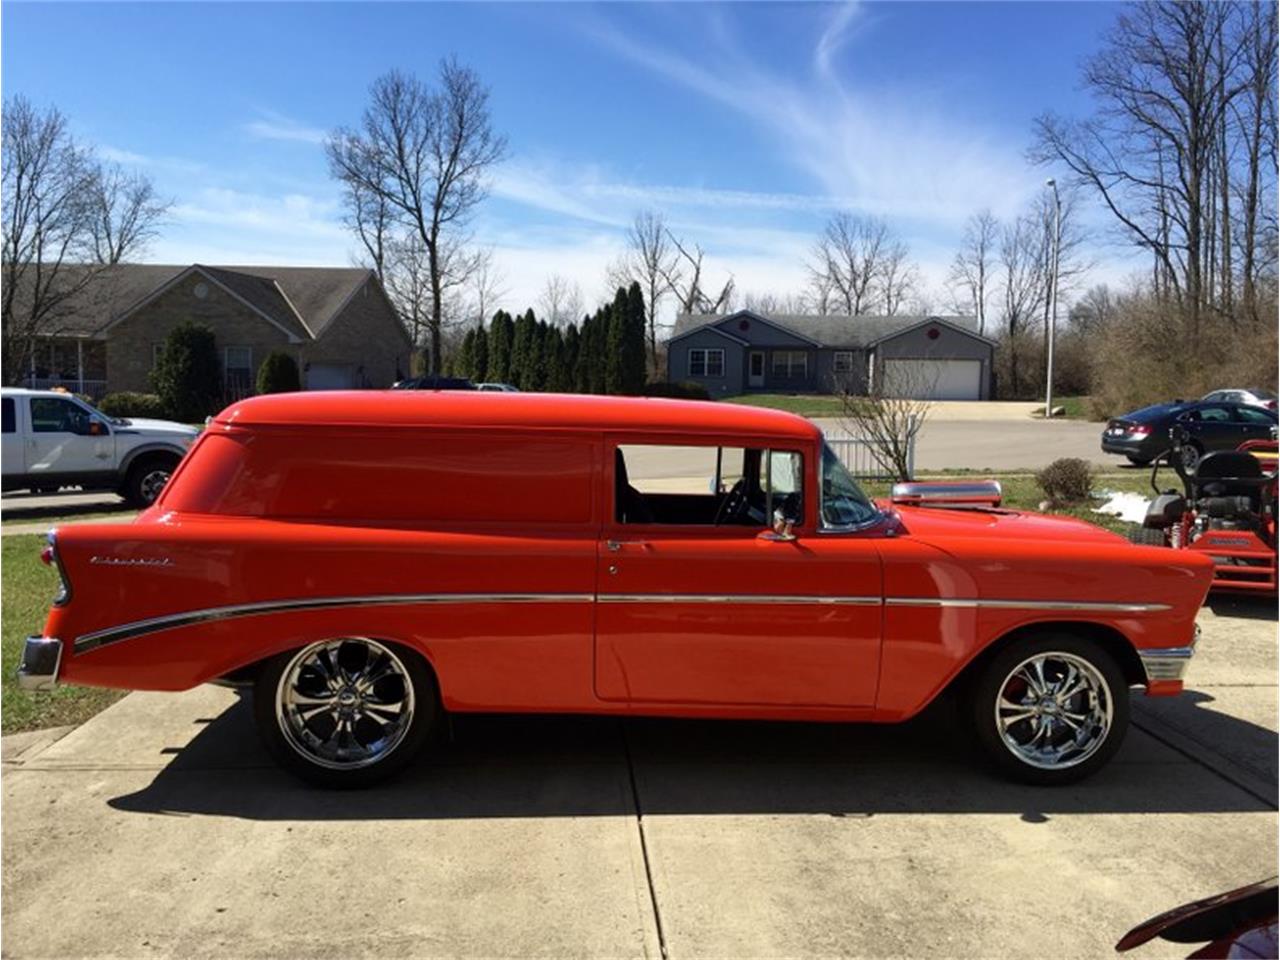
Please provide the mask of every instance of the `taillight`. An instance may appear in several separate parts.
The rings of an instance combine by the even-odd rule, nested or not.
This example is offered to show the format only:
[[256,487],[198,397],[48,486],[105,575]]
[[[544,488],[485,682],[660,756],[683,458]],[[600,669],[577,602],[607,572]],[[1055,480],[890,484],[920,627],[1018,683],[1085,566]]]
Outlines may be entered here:
[[1148,436],[1151,432],[1151,427],[1144,425],[1135,425],[1129,429],[1129,432],[1132,437],[1141,438]]
[[41,560],[47,565],[53,566],[57,570],[59,577],[59,588],[52,602],[54,606],[63,606],[71,599],[71,585],[58,555],[56,540],[56,531],[51,530],[47,536],[47,546],[41,551]]

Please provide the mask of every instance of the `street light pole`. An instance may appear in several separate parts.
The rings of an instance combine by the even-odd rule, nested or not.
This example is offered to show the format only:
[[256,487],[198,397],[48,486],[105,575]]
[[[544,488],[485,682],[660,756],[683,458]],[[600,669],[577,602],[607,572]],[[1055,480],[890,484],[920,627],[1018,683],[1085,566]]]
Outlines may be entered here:
[[1044,414],[1045,419],[1052,419],[1053,370],[1054,346],[1060,247],[1061,205],[1055,179],[1051,178],[1046,181],[1046,186],[1052,189],[1054,201],[1054,231],[1050,289],[1049,294],[1050,301],[1048,319],[1046,388]]

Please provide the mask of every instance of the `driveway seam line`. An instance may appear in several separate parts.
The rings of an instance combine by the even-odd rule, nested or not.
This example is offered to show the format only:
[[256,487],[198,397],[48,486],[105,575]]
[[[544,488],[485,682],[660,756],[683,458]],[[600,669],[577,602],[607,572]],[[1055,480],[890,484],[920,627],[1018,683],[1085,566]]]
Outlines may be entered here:
[[646,878],[657,935],[660,952],[663,960],[667,960],[669,955],[656,891],[643,818],[643,814],[633,760],[624,719],[619,723],[627,766],[640,843]]
[[[1133,725],[1169,748],[1177,752],[1263,803],[1268,809],[1279,810],[1274,796],[1263,793],[1223,767],[1232,761],[1226,761],[1222,764],[1208,762],[1181,742],[1188,740],[1200,747],[1205,746],[1175,729],[1169,728],[1159,731],[1138,721],[1136,715],[1131,721]],[[1244,770],[1251,777],[1256,776],[1252,771]],[[1158,727],[1165,726],[1157,720],[1154,725]]]

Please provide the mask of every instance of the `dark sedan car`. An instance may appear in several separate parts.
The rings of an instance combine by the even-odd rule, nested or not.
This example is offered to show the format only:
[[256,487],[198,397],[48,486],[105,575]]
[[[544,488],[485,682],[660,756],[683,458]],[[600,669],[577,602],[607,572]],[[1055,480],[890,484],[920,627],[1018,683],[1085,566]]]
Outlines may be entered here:
[[392,389],[405,390],[476,390],[477,388],[473,382],[465,378],[425,375],[395,382]]
[[1100,439],[1103,452],[1125,455],[1135,465],[1146,465],[1170,448],[1169,430],[1177,423],[1187,430],[1189,442],[1183,446],[1183,460],[1185,468],[1192,471],[1204,453],[1223,450],[1234,450],[1247,440],[1270,439],[1276,437],[1277,415],[1275,411],[1247,404],[1197,401],[1176,401],[1150,406],[1108,421]]

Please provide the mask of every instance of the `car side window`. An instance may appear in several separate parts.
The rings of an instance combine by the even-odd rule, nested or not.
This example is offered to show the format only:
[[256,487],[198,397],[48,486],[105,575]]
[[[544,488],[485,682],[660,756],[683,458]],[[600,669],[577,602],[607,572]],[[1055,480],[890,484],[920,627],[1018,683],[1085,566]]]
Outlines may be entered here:
[[36,433],[64,433],[83,434],[88,432],[89,415],[85,410],[69,400],[50,397],[31,397],[30,404],[32,431]]
[[704,526],[768,526],[774,512],[783,509],[788,517],[803,517],[803,458],[800,452],[737,447],[625,444],[614,450],[614,518],[617,523]]
[[13,398],[3,398],[2,405],[2,432],[6,434],[16,432],[16,410]]
[[1277,422],[1263,410],[1245,405],[1242,405],[1235,408],[1235,419],[1242,422],[1254,424],[1271,425]]
[[1232,418],[1227,408],[1218,406],[1203,407],[1198,411],[1199,415],[1198,418],[1201,422],[1212,423],[1219,423],[1230,422]]

